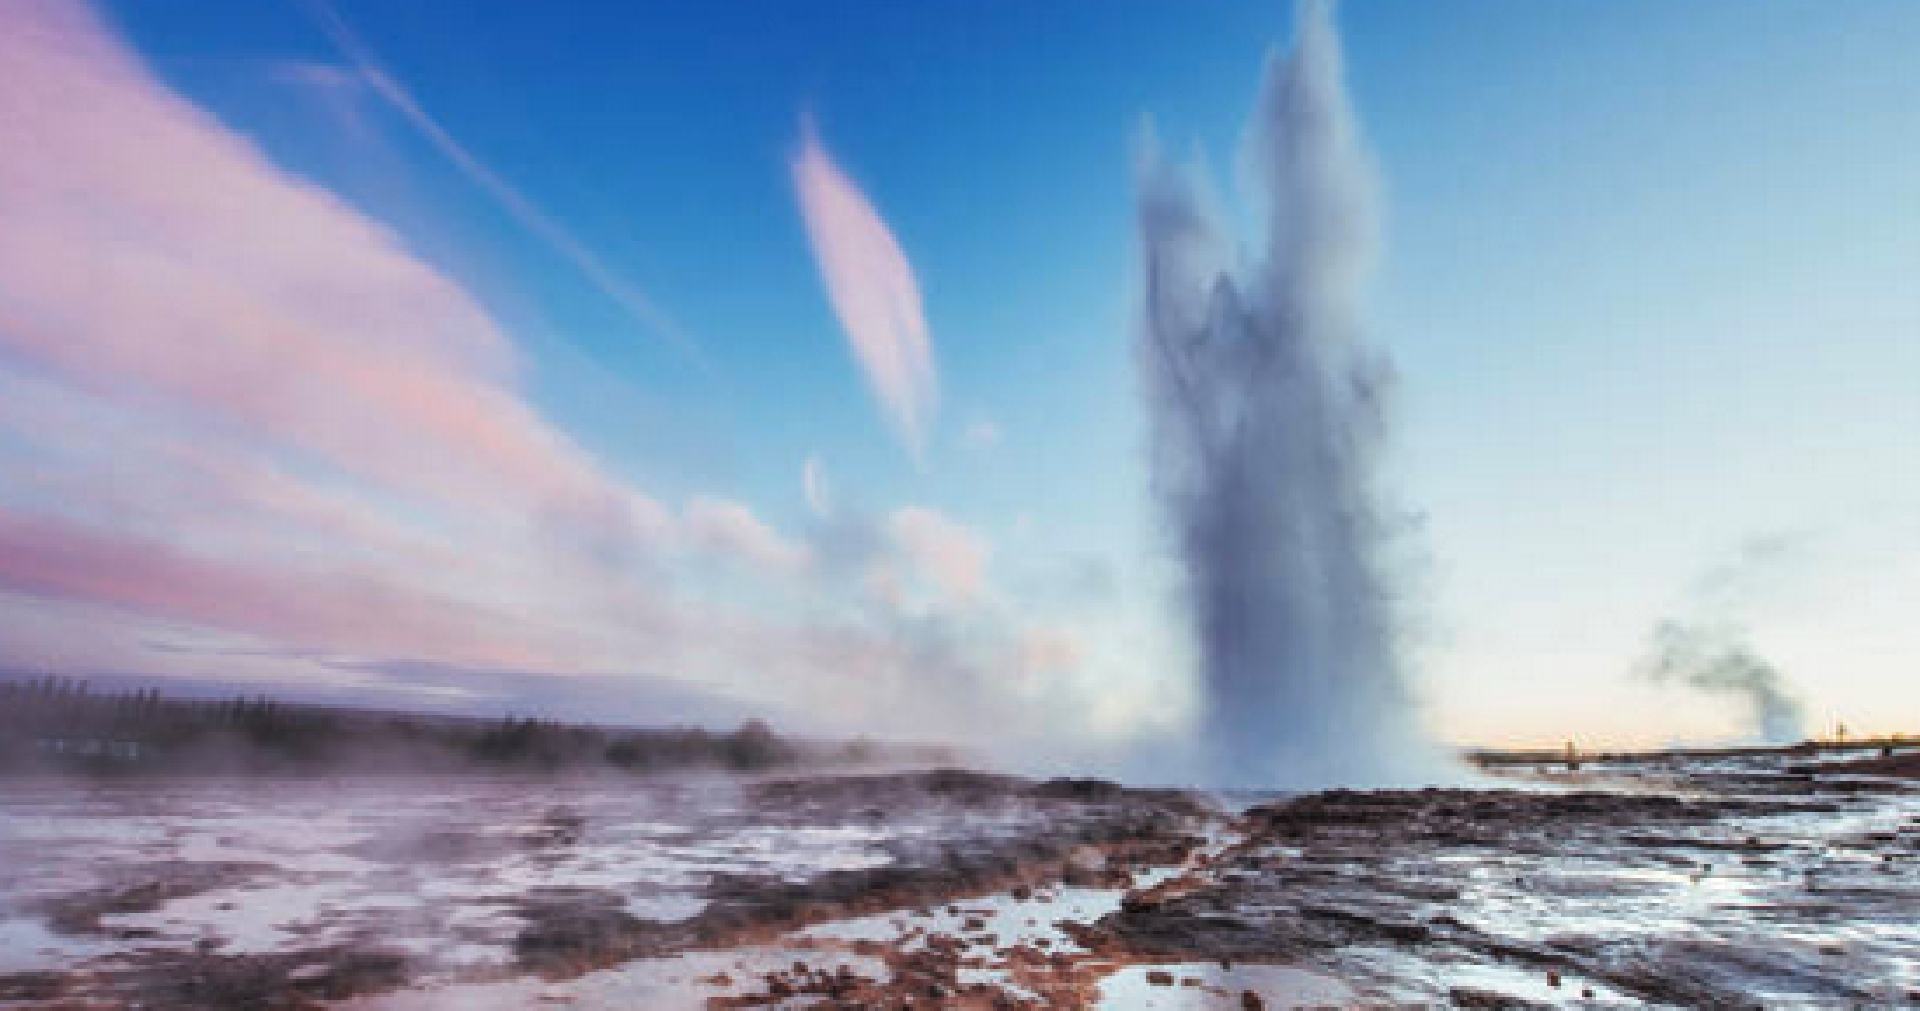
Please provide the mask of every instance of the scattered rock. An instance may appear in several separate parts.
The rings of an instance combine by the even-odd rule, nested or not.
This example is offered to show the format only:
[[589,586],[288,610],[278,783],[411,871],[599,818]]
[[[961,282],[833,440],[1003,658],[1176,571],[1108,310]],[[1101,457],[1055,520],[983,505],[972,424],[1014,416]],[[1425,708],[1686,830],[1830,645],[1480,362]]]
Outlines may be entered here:
[[1473,1009],[1503,1009],[1501,1010],[1543,1008],[1547,1006],[1495,991],[1468,987],[1454,987],[1449,990],[1449,999],[1455,1007]]

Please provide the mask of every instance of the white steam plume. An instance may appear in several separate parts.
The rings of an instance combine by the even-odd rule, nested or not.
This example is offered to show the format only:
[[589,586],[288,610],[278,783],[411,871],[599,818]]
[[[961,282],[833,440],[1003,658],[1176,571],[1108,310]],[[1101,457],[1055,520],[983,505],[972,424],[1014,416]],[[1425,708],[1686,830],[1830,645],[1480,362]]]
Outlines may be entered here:
[[1406,686],[1396,616],[1380,551],[1388,518],[1377,493],[1376,462],[1385,431],[1386,362],[1358,344],[1359,286],[1373,251],[1375,202],[1372,175],[1344,89],[1341,55],[1326,4],[1309,1],[1300,10],[1295,51],[1270,65],[1248,140],[1250,180],[1267,206],[1263,246],[1241,256],[1194,181],[1147,151],[1139,195],[1145,294],[1138,349],[1153,432],[1153,479],[1178,551],[1201,671],[1203,774],[1217,785],[1271,786],[1414,780],[1433,775]]
[[1740,699],[1748,706],[1749,731],[1766,744],[1791,744],[1806,739],[1804,712],[1799,700],[1790,693],[1781,671],[1746,645],[1735,628],[1666,620],[1659,623],[1652,634],[1650,654],[1640,663],[1640,672],[1655,683],[1677,683],[1702,692]]

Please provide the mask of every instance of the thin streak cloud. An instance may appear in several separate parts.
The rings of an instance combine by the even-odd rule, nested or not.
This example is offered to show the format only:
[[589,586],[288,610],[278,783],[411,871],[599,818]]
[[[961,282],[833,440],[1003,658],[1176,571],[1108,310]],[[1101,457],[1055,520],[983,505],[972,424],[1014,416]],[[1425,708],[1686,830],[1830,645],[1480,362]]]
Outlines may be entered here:
[[937,408],[938,384],[932,345],[915,274],[897,240],[871,202],[834,162],[820,143],[810,120],[803,120],[800,151],[791,164],[800,207],[828,296],[856,357],[893,428],[917,460],[922,455],[928,427]]
[[572,265],[584,278],[639,323],[670,341],[703,369],[711,371],[711,365],[698,342],[651,297],[621,277],[601,257],[473,153],[431,116],[399,81],[389,74],[343,19],[325,0],[309,0],[308,6],[319,26],[379,97],[456,167],[460,172],[504,209],[513,219]]
[[[1109,675],[1123,672],[1076,619],[1020,605],[995,587],[1000,567],[988,538],[927,504],[865,514],[855,485],[836,497],[818,455],[801,472],[811,514],[789,532],[737,492],[691,489],[670,503],[631,482],[531,397],[522,379],[534,363],[473,293],[420,257],[399,232],[290,167],[164,82],[92,4],[75,0],[0,1],[0,274],[0,669],[209,678],[296,686],[362,679],[409,683],[398,671],[468,672],[481,692],[490,673],[513,672],[523,704],[564,697],[580,678],[666,677],[752,706],[804,709],[842,727],[1058,746],[1065,713],[1099,709],[1082,736],[1119,735],[1127,718],[1157,719],[1139,697],[1112,693]],[[853,252],[892,251],[896,268],[880,290],[912,295],[912,275],[876,218]],[[924,388],[913,404],[930,406],[931,360],[911,297]],[[846,225],[845,208],[829,200],[827,223]]]
[[802,484],[805,499],[811,512],[818,518],[826,518],[832,511],[831,487],[822,461],[817,454],[810,454],[804,462],[802,472]]

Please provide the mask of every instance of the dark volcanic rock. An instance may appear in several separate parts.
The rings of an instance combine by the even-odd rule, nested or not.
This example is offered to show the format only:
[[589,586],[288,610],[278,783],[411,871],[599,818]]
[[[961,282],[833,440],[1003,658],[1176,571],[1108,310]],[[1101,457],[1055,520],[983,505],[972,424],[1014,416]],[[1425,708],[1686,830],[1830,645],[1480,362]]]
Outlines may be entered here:
[[946,905],[959,898],[1072,881],[1123,886],[1138,868],[1178,863],[1203,842],[1190,832],[1204,804],[1176,791],[1138,791],[1096,781],[1056,781],[1038,785],[1020,778],[954,770],[932,772],[774,780],[748,786],[751,804],[837,824],[877,803],[891,811],[912,812],[945,805],[1008,814],[1017,831],[980,834],[934,842],[900,840],[890,844],[892,862],[876,867],[827,871],[798,882],[774,874],[715,873],[705,885],[706,908],[690,919],[667,923],[633,917],[619,894],[591,889],[539,889],[515,899],[514,913],[526,921],[513,946],[521,966],[550,975],[569,974],[634,958],[769,939],[781,932],[831,919],[902,909]]
[[1916,751],[1848,761],[1827,763],[1809,767],[1810,771],[1822,775],[1865,775],[1920,779],[1920,751]]
[[0,974],[0,1001],[13,1002],[50,1002],[61,996],[66,989],[66,973],[51,971],[29,971]]
[[152,912],[171,900],[235,885],[274,870],[268,865],[244,862],[165,861],[116,867],[104,885],[43,900],[40,907],[50,930],[68,935],[112,933],[99,922],[105,915]]
[[116,1006],[180,1009],[318,1008],[322,1001],[342,1000],[357,994],[394,989],[407,981],[408,963],[405,953],[379,948],[346,945],[291,952],[231,955],[208,952],[149,952],[136,956],[131,967],[114,972],[109,983],[117,998]]
[[551,974],[561,974],[666,951],[691,941],[691,932],[677,925],[639,919],[624,911],[624,897],[612,892],[577,888],[546,888],[533,890],[515,900],[514,913],[528,922],[514,939],[514,951],[521,964],[533,970]]
[[[1193,875],[1128,896],[1119,910],[1074,935],[1094,950],[1156,961],[1299,961],[1365,973],[1344,960],[1347,949],[1399,949],[1437,963],[1496,961],[1600,981],[1645,1000],[1694,1006],[1735,1006],[1753,988],[1843,1002],[1870,998],[1827,953],[1802,953],[1780,943],[1758,945],[1708,912],[1690,936],[1635,933],[1629,922],[1617,936],[1541,938],[1527,931],[1556,902],[1585,902],[1603,910],[1624,900],[1653,903],[1686,880],[1671,870],[1650,879],[1623,873],[1639,866],[1695,868],[1696,881],[1712,859],[1821,860],[1817,846],[1791,839],[1763,838],[1739,827],[1739,819],[1825,812],[1834,801],[1793,795],[1685,796],[1636,793],[1429,789],[1417,791],[1329,791],[1250,809],[1241,821],[1247,835]],[[1457,989],[1447,996],[1465,1007],[1532,1006],[1493,992]],[[1851,911],[1827,908],[1830,919],[1887,909],[1864,897]],[[1860,843],[1886,849],[1903,844],[1897,833]],[[1500,908],[1513,908],[1521,918],[1504,919]],[[1878,896],[1906,894],[1878,886]],[[1492,908],[1474,896],[1493,896]]]
[[1490,990],[1465,987],[1454,987],[1449,990],[1449,999],[1454,1007],[1469,1009],[1501,1009],[1505,1011],[1519,1011],[1523,1009],[1548,1008],[1552,1005],[1538,1003]]

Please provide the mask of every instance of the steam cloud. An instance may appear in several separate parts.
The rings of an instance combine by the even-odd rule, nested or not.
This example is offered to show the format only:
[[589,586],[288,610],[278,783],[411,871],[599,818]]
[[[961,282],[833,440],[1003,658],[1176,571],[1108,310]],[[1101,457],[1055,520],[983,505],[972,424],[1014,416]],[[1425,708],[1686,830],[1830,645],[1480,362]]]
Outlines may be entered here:
[[1666,620],[1655,626],[1650,654],[1641,665],[1642,672],[1656,683],[1676,683],[1702,691],[1745,699],[1750,709],[1753,730],[1766,744],[1796,743],[1804,738],[1804,715],[1800,702],[1788,693],[1780,671],[1741,642],[1734,629]]
[[1802,560],[1806,547],[1804,536],[1777,533],[1750,538],[1702,574],[1689,589],[1681,616],[1664,619],[1653,628],[1647,653],[1635,668],[1637,674],[1656,683],[1677,685],[1746,702],[1751,721],[1750,733],[1766,743],[1793,743],[1805,738],[1802,706],[1787,688],[1781,672],[1747,646],[1747,632],[1737,616],[1765,600],[1790,568]]
[[1427,753],[1413,716],[1381,549],[1387,518],[1377,491],[1376,462],[1386,429],[1387,363],[1358,344],[1359,286],[1372,255],[1375,210],[1371,173],[1344,88],[1341,54],[1326,4],[1301,4],[1294,53],[1270,65],[1248,139],[1248,176],[1266,207],[1264,246],[1242,258],[1196,182],[1147,151],[1139,195],[1145,294],[1138,349],[1151,422],[1154,485],[1175,539],[1204,684],[1200,726],[1206,775],[1216,784],[1269,786],[1420,778]]

